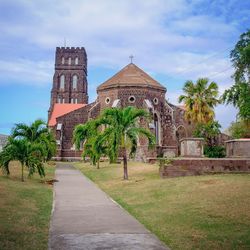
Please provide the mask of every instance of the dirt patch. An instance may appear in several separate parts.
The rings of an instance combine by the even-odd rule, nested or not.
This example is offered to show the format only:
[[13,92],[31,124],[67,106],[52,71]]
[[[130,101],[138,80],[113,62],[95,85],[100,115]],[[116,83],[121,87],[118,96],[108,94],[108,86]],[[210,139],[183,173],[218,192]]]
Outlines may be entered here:
[[43,181],[41,182],[49,185],[53,185],[55,183],[53,182],[58,182],[58,180],[54,179],[49,180]]
[[216,184],[220,182],[219,180],[215,180],[211,179],[212,180],[204,180],[198,182],[200,183],[208,185],[211,185]]

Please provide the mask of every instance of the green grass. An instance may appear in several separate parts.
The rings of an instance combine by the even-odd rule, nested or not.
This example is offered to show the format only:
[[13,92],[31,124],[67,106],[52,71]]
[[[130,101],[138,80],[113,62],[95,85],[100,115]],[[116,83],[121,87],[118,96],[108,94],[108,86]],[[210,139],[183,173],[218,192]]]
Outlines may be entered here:
[[158,166],[141,163],[135,163],[129,162],[129,181],[122,181],[122,165],[110,165],[107,163],[101,163],[101,169],[99,170],[87,163],[76,163],[75,166],[80,169],[83,173],[96,183],[115,200],[155,234],[172,249],[250,249],[250,175],[235,175],[237,174],[183,177],[167,179],[160,179],[158,172]]
[[[25,182],[21,182],[21,168],[15,161],[10,168],[11,173],[9,177],[3,175],[0,169],[0,249],[26,249],[24,250],[33,249],[48,249],[48,242],[49,224],[52,206],[53,194],[52,187],[44,182],[43,183],[37,173],[31,178],[26,178]],[[46,166],[46,175],[45,180],[53,179],[55,167],[51,164]],[[27,172],[24,173],[27,177]]]

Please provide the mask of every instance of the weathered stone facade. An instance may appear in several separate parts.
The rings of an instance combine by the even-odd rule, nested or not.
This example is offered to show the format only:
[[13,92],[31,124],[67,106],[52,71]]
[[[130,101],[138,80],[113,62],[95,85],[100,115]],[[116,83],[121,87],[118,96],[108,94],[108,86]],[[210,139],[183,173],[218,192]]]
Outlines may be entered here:
[[226,141],[226,153],[227,157],[229,157],[250,158],[250,139],[245,138],[243,139],[237,139]]
[[0,153],[2,150],[6,145],[8,141],[8,136],[6,135],[0,134]]
[[181,149],[181,153],[180,156],[183,157],[203,157],[204,155],[204,138],[184,138],[180,140]]
[[49,112],[49,117],[55,103],[88,103],[88,89],[87,76],[87,57],[85,49],[83,47],[79,48],[68,47],[64,48],[56,47],[55,66],[55,72],[53,78],[53,84],[51,92],[51,102]]
[[[78,103],[85,104],[85,106],[57,117],[56,118],[56,124],[50,127],[55,131],[58,143],[58,156],[62,159],[73,159],[80,156],[80,152],[76,152],[73,145],[72,138],[73,129],[77,124],[84,123],[88,120],[97,117],[103,109],[113,107],[119,107],[134,106],[138,108],[146,109],[151,115],[152,119],[149,123],[143,119],[139,121],[141,126],[148,127],[156,137],[156,146],[154,150],[148,150],[147,141],[143,138],[139,138],[139,146],[136,155],[137,160],[145,161],[149,158],[155,157],[160,155],[164,156],[174,156],[178,154],[179,150],[179,141],[181,138],[191,136],[192,129],[192,125],[186,122],[184,118],[184,109],[171,104],[166,101],[166,88],[135,65],[131,63],[125,67],[115,75],[106,81],[97,88],[97,98],[94,103],[88,104],[87,81],[87,57],[84,49],[66,48],[57,48],[56,53],[56,62],[51,99],[51,106],[49,114],[49,122],[56,114],[53,108],[59,94],[65,98],[64,103],[61,104],[62,107],[66,106],[73,94],[78,98]],[[79,57],[79,65],[70,66],[61,65],[63,57],[66,63],[69,56],[73,58]],[[76,73],[80,80],[74,93],[69,90],[72,89],[72,76]],[[64,90],[60,88],[60,74],[66,74],[66,82]]]

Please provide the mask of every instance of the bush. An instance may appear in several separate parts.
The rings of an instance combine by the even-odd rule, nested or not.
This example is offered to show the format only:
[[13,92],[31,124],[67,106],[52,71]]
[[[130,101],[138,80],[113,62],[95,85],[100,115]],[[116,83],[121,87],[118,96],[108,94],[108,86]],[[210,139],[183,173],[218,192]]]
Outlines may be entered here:
[[224,146],[209,146],[205,145],[204,150],[204,155],[210,158],[222,158],[226,156],[226,151]]
[[232,137],[236,139],[241,138],[249,138],[250,136],[250,124],[246,122],[242,121],[238,121],[236,122],[232,122],[230,127],[229,128],[229,132]]

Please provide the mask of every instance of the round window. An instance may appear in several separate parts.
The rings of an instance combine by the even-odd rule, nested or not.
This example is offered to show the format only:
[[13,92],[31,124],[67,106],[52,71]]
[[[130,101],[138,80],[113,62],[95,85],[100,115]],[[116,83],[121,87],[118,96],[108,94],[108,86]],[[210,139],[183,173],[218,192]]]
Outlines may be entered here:
[[110,98],[108,97],[106,97],[105,102],[107,104],[111,103],[110,102]]
[[134,103],[135,101],[135,97],[134,96],[130,96],[128,99],[128,100],[130,103]]
[[158,98],[154,98],[153,101],[153,102],[156,106],[158,103]]

